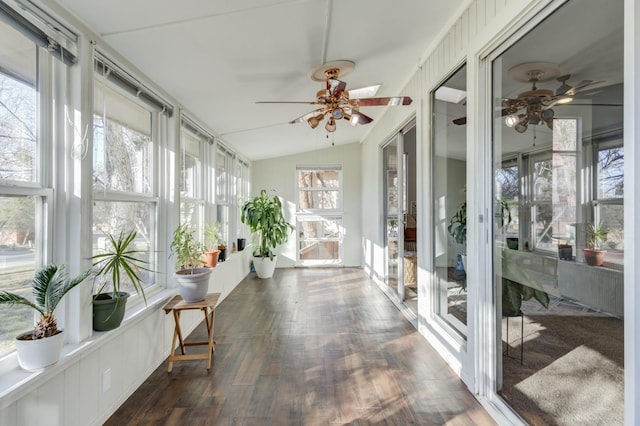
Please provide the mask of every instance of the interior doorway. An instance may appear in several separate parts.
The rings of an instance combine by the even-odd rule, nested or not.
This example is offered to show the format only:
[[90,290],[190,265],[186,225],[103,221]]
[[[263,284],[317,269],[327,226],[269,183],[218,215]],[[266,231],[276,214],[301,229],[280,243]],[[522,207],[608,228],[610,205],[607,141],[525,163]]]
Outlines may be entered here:
[[407,305],[413,312],[417,313],[417,300],[418,296],[417,283],[417,265],[416,178],[416,135],[415,122],[412,122],[395,135],[382,149],[383,163],[383,185],[384,215],[383,232],[385,244],[385,283],[391,292]]

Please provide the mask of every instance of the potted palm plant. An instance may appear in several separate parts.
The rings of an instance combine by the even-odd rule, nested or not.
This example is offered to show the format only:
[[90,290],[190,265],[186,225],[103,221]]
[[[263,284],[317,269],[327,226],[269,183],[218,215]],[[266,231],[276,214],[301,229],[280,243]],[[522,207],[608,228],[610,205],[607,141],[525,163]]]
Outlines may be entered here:
[[141,295],[146,303],[146,298],[140,275],[141,271],[154,272],[147,268],[148,262],[140,258],[142,251],[135,248],[134,246],[137,233],[133,230],[127,233],[121,232],[116,236],[107,233],[109,247],[92,257],[94,269],[94,274],[100,283],[93,297],[93,329],[97,331],[106,331],[114,329],[120,326],[124,317],[129,293],[121,290],[124,279],[129,281],[137,293]]
[[586,247],[582,250],[587,264],[593,266],[600,266],[604,263],[604,259],[606,251],[604,248],[604,243],[607,237],[608,231],[600,221],[596,224],[590,222],[587,224],[586,233]]
[[21,334],[16,337],[16,348],[19,365],[24,369],[32,371],[41,369],[47,366],[54,364],[59,360],[63,343],[63,330],[58,328],[54,312],[59,303],[67,293],[81,283],[91,274],[91,270],[84,271],[72,279],[68,278],[64,264],[59,266],[52,264],[37,271],[32,282],[33,301],[17,294],[4,291],[0,291],[0,304],[13,305],[22,305],[30,307],[40,314],[40,318],[32,331]]
[[243,204],[241,214],[241,222],[248,225],[252,234],[257,237],[257,243],[254,247],[253,254],[253,261],[258,277],[263,278],[269,278],[273,275],[276,264],[276,255],[273,250],[279,245],[285,243],[288,239],[289,234],[293,231],[294,227],[285,220],[281,201],[276,195],[269,197],[266,190],[260,190],[260,195],[250,199]]
[[190,224],[186,223],[177,227],[174,232],[172,242],[170,246],[170,257],[175,257],[176,263],[176,269],[175,278],[178,284],[178,290],[184,301],[189,302],[204,300],[208,292],[209,277],[213,269],[202,267],[202,261],[203,245],[195,238],[195,230]]

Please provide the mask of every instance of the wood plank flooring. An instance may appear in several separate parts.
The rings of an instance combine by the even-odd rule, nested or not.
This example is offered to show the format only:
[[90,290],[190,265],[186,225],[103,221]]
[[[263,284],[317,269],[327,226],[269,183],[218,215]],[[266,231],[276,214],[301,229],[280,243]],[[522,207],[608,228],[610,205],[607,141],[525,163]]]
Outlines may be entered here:
[[[217,343],[211,371],[208,375],[202,361],[176,363],[171,374],[167,373],[166,360],[108,421],[107,425],[137,424],[142,425],[170,424],[183,425],[323,425],[327,424],[390,425],[489,425],[495,423],[460,380],[360,268],[321,268],[315,269],[278,269],[273,279],[261,280],[250,274],[217,308],[214,337]],[[206,336],[204,321],[187,340],[199,340]]]

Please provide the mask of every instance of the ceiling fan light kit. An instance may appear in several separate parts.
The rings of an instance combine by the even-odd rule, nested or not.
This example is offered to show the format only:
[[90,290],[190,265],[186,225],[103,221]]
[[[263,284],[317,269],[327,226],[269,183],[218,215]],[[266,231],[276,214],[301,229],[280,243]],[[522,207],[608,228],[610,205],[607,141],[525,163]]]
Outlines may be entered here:
[[[568,84],[571,74],[560,75],[561,71],[557,65],[549,62],[530,62],[514,66],[508,71],[508,75],[514,80],[531,84],[531,89],[520,93],[514,98],[502,98],[501,103],[502,110],[500,114],[504,117],[504,124],[519,133],[524,133],[530,125],[545,125],[552,130],[555,113],[552,106],[568,104],[573,101],[575,95],[586,88],[605,81],[582,80],[574,86]],[[539,89],[536,84],[553,80],[554,79],[561,84],[555,91],[548,89]],[[466,124],[466,116],[452,120],[454,124],[461,125]]]
[[[351,99],[349,93],[346,89],[346,83],[338,79],[352,72],[356,65],[351,61],[334,61],[314,68],[309,72],[309,76],[312,80],[325,82],[325,87],[317,92],[314,102],[297,102],[279,101],[273,102],[265,101],[257,103],[301,103],[321,106],[320,108],[288,122],[292,124],[306,122],[314,130],[325,117],[329,117],[325,125],[325,130],[330,133],[335,132],[337,120],[347,120],[353,126],[359,124],[364,125],[370,123],[373,119],[359,111],[360,107],[379,106],[391,106],[410,105],[413,100],[409,97],[396,97]],[[380,85],[375,85],[369,91],[365,89],[355,89],[359,93],[375,92]]]

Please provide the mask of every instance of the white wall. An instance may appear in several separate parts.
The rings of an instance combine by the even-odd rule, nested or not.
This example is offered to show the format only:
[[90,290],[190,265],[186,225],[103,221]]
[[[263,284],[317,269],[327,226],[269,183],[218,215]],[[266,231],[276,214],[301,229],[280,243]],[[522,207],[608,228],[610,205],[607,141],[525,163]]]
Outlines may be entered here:
[[[295,215],[297,195],[296,165],[306,165],[337,164],[342,166],[343,196],[343,225],[344,229],[343,250],[343,262],[345,266],[362,266],[362,259],[360,245],[362,232],[360,219],[362,190],[361,179],[360,143],[335,146],[320,150],[299,154],[252,162],[251,195],[257,195],[261,189],[274,190],[277,195],[282,198],[286,219],[295,226]],[[294,232],[290,237],[288,243],[280,248],[277,267],[290,267],[295,266],[296,258],[296,236]],[[369,220],[375,219],[369,216]]]
[[[16,367],[0,376],[0,425],[6,426],[53,425],[75,426],[98,425],[104,423],[116,410],[125,401],[169,355],[174,325],[172,315],[166,315],[162,309],[163,304],[176,292],[170,289],[155,297],[148,308],[127,317],[119,329],[96,334],[78,344],[66,345],[63,351],[63,358],[55,365],[37,373],[28,373]],[[218,264],[211,275],[209,285],[209,292],[221,292],[221,302],[249,272],[250,249],[229,256],[227,261]],[[181,328],[186,336],[204,319],[201,311],[185,311],[181,316]],[[110,388],[104,389],[103,375],[110,371]],[[203,370],[207,367],[205,362],[201,362]]]

